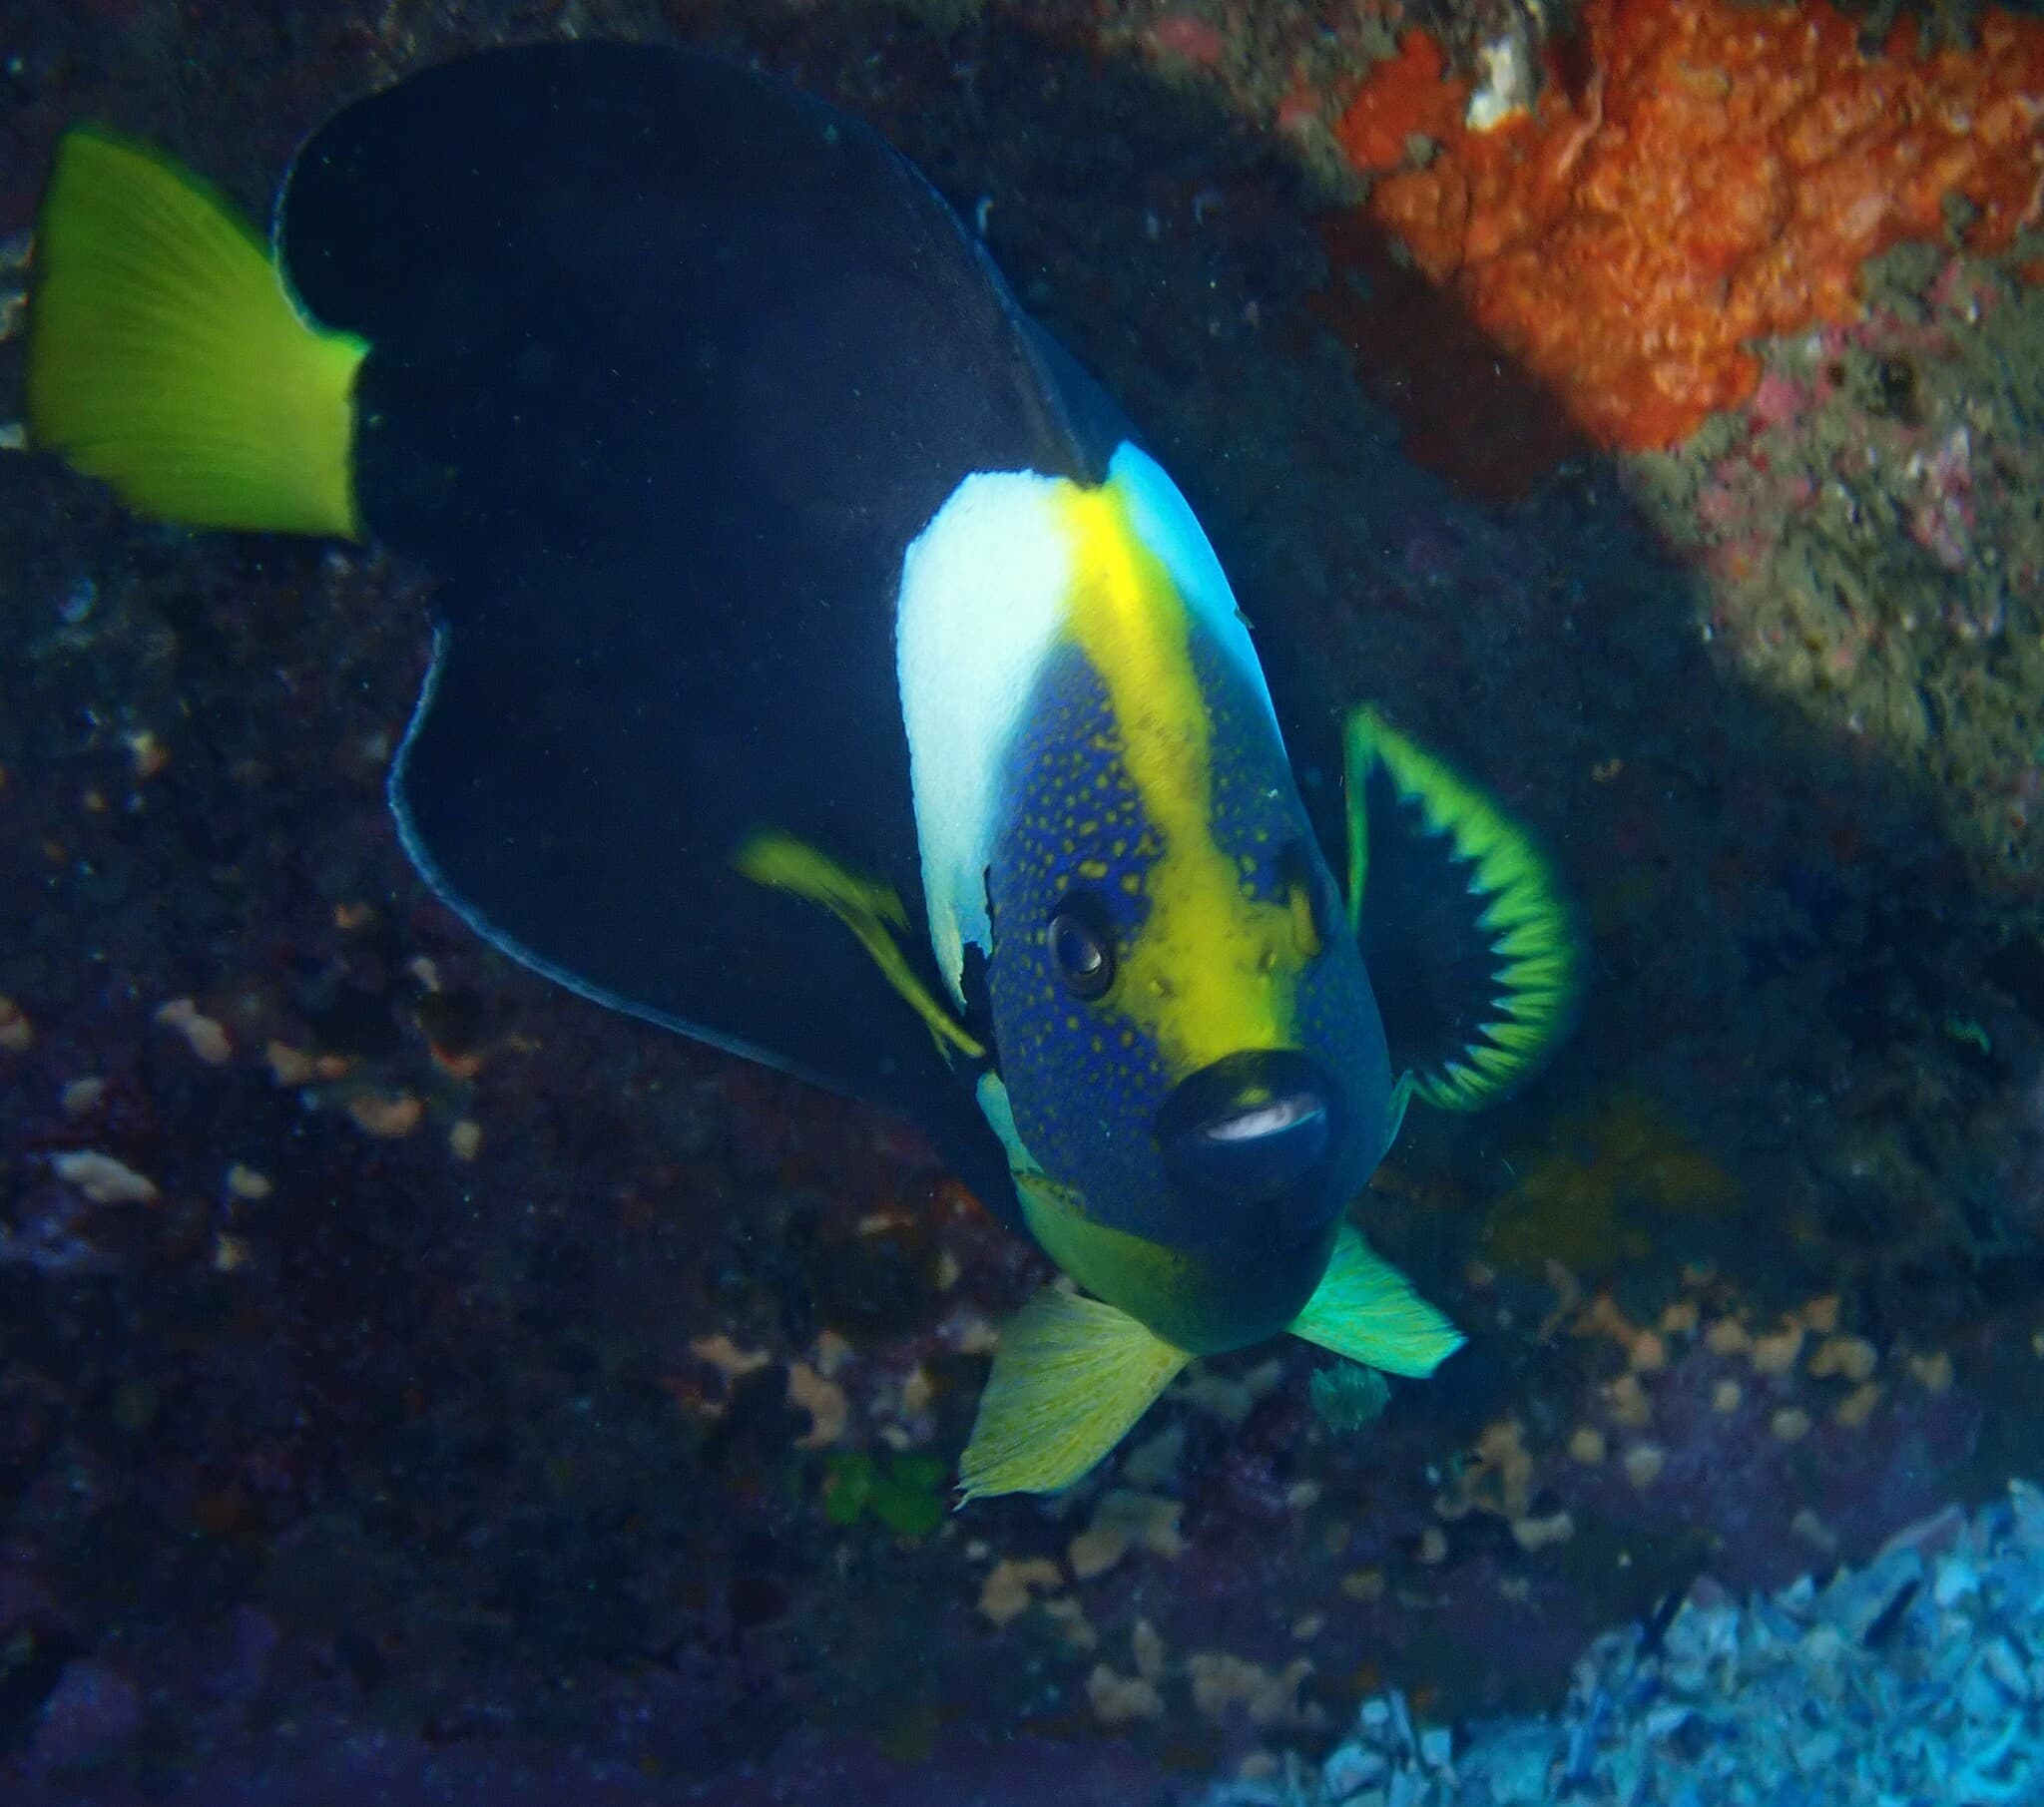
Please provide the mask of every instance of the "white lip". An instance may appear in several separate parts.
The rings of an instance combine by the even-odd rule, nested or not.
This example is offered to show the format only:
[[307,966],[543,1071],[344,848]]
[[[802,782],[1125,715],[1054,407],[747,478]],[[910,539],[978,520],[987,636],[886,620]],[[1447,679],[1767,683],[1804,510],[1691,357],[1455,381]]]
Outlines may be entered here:
[[1230,1144],[1249,1141],[1288,1129],[1321,1113],[1321,1107],[1315,1102],[1294,1095],[1234,1116],[1201,1131],[1202,1137],[1213,1142]]

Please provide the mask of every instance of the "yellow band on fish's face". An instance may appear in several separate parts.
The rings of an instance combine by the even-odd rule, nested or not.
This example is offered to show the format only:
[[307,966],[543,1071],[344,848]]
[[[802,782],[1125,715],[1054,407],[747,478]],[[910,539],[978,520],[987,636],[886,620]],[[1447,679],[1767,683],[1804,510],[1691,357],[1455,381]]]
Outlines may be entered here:
[[[1062,485],[1055,504],[1071,570],[1064,631],[1106,692],[1109,744],[1099,748],[1118,765],[1133,795],[1149,856],[1133,862],[1098,860],[1099,869],[1119,868],[1121,887],[1141,905],[1141,920],[1121,956],[1116,982],[1099,1007],[1154,1043],[1169,1074],[1181,1078],[1237,1052],[1289,1046],[1294,1036],[1293,990],[1299,969],[1320,950],[1310,913],[1299,908],[1295,896],[1259,897],[1245,862],[1224,851],[1217,834],[1213,704],[1194,668],[1192,615],[1161,558],[1138,535],[1125,487],[1112,481],[1096,490]],[[1089,841],[1084,820],[1072,825],[1076,845]]]
[[[1073,638],[1075,592],[1094,583],[1084,561],[1122,546],[1116,565],[1126,577],[1140,554],[1142,588],[1159,602],[1168,594],[1185,630],[1195,629],[1242,697],[1247,724],[1275,747],[1277,718],[1250,636],[1225,575],[1189,505],[1160,466],[1132,443],[1114,453],[1106,482],[1094,490],[1035,472],[981,472],[962,482],[905,554],[896,617],[897,672],[932,949],[956,1003],[961,1003],[966,947],[994,951],[984,885],[1011,798],[1017,736],[1028,729],[1047,669]],[[1089,496],[1108,505],[1088,522]]]

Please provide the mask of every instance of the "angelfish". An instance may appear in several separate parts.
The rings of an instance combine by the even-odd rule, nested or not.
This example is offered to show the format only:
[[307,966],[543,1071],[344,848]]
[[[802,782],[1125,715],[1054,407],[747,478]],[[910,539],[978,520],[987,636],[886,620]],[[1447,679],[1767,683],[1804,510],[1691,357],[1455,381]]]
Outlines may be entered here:
[[[391,546],[435,576],[432,665],[387,782],[398,833],[424,881],[497,948],[589,998],[907,1115],[989,1207],[1032,1236],[1078,1288],[1046,1287],[1005,1330],[959,1472],[965,1497],[1064,1488],[1105,1457],[1188,1360],[1287,1332],[1389,1374],[1428,1375],[1461,1338],[1346,1221],[1413,1097],[1451,1110],[1481,1105],[1529,1076],[1565,1032],[1578,972],[1568,914],[1542,858],[1480,793],[1367,709],[1280,712],[1227,579],[1187,501],[1104,394],[1018,306],[984,249],[916,171],[864,125],[761,73],[684,49],[580,41],[484,52],[412,76],[337,113],[296,156],[265,243],[195,176],[105,129],[62,138],[34,241],[28,355],[30,436],[149,515],[201,527],[333,536]],[[1309,808],[1296,773],[1326,773]]]

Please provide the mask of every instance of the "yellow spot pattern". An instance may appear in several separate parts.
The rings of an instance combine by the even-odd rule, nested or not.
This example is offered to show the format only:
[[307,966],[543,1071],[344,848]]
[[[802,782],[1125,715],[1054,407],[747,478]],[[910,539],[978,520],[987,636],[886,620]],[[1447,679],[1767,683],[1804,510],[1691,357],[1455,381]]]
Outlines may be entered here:
[[1119,489],[1111,484],[1098,489],[1065,488],[1058,503],[1072,552],[1067,631],[1106,687],[1125,767],[1159,845],[1141,886],[1149,907],[1104,1005],[1126,1016],[1150,1036],[1170,1070],[1182,1077],[1235,1052],[1291,1045],[1296,977],[1313,947],[1310,929],[1288,905],[1258,900],[1214,836],[1211,720],[1193,665],[1188,613],[1166,569],[1138,537]]

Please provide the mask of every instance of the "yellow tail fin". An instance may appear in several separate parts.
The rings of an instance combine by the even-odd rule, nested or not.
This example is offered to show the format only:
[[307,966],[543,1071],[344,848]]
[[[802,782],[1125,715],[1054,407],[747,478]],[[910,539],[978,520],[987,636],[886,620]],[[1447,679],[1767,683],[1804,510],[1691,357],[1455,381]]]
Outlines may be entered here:
[[227,204],[202,182],[150,151],[93,128],[77,128],[62,139],[35,234],[28,340],[28,424],[31,441],[108,483],[137,511],[194,526],[361,537],[352,482],[353,382],[366,347],[354,337],[322,330],[300,318],[264,245]]

